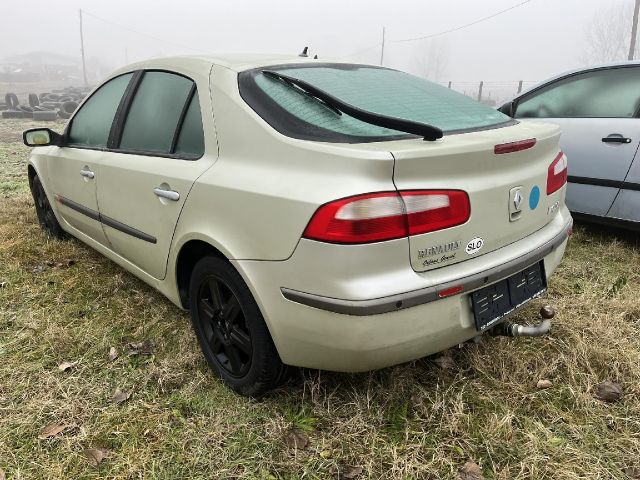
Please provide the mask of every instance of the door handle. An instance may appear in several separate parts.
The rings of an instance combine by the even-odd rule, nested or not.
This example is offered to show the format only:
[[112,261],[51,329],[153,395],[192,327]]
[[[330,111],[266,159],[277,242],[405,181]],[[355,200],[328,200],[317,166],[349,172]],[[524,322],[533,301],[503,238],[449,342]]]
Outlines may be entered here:
[[173,201],[177,201],[181,198],[178,192],[170,190],[166,190],[159,187],[157,187],[153,189],[154,194],[159,197],[167,199]]
[[611,143],[628,144],[632,142],[632,139],[621,136],[610,136],[602,138],[602,142],[607,143]]
[[81,176],[89,179],[93,179],[95,176],[94,172],[90,170],[86,169],[83,169],[79,171]]

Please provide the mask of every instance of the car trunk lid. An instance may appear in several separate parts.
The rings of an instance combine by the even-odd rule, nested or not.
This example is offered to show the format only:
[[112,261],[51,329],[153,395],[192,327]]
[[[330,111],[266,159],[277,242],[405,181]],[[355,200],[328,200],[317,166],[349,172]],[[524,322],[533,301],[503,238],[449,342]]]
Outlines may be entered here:
[[[399,191],[432,189],[439,190],[461,190],[468,193],[471,211],[468,221],[458,226],[409,237],[410,263],[414,270],[421,272],[461,262],[496,250],[524,238],[546,225],[552,218],[553,204],[558,201],[557,195],[547,196],[546,187],[548,168],[559,153],[559,128],[553,125],[521,124],[495,129],[445,136],[442,140],[435,142],[413,140],[385,142],[395,159],[394,184]],[[535,138],[535,144],[519,151],[496,153],[496,146],[519,142]]]

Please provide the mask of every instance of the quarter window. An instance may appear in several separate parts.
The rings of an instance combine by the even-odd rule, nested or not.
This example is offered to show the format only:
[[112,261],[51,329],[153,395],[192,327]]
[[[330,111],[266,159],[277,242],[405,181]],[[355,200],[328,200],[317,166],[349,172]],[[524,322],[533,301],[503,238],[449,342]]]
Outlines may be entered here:
[[165,72],[151,71],[145,73],[135,95],[125,122],[119,148],[122,150],[170,154],[172,147],[174,136],[193,85],[192,81],[182,76]]
[[83,105],[73,118],[69,131],[68,142],[69,146],[81,146],[93,148],[106,148],[114,117],[120,102],[133,74],[129,73],[110,80],[97,90]]
[[523,100],[518,104],[516,112],[516,118],[632,118],[640,105],[640,68],[625,67],[588,72],[563,79],[544,87]]
[[188,108],[179,134],[177,140],[175,148],[175,153],[181,155],[197,157],[201,156],[204,152],[204,137],[201,114],[197,91],[195,91]]

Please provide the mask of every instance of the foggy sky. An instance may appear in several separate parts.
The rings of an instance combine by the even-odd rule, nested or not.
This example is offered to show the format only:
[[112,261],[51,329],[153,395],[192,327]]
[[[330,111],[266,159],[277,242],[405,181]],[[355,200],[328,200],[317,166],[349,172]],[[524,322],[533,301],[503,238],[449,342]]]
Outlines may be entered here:
[[[111,68],[154,56],[178,54],[243,52],[298,53],[306,44],[321,57],[340,57],[372,47],[381,41],[382,26],[386,27],[385,65],[416,72],[416,61],[430,49],[442,49],[446,54],[441,80],[468,81],[484,80],[491,81],[539,80],[584,64],[583,50],[586,26],[600,7],[619,0],[537,0],[488,21],[438,38],[430,44],[428,40],[398,43],[398,39],[435,33],[465,24],[516,4],[522,0],[326,0],[322,1],[278,0],[218,0],[212,1],[190,0],[84,0],[2,0],[4,14],[0,34],[0,59],[8,55],[33,51],[50,51],[79,57],[78,8],[86,12],[84,19],[85,47],[87,57],[98,57]],[[347,57],[355,62],[379,63],[381,48],[375,47],[361,54]],[[153,39],[95,18],[91,14],[158,38]]]

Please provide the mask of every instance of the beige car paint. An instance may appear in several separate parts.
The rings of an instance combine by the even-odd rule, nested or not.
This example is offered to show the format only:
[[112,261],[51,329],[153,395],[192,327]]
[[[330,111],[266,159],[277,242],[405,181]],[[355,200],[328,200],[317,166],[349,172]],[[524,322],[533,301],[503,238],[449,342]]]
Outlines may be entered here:
[[[91,172],[95,176],[99,175],[100,166],[99,162],[102,152],[94,150],[81,150],[68,148],[46,147],[50,149],[48,156],[49,169],[48,186],[57,194],[64,192],[64,196],[73,201],[97,212],[98,210],[96,184],[94,180],[82,175],[82,171]],[[107,240],[100,222],[59,203],[58,204],[58,214],[72,227],[96,240],[103,245],[107,245]],[[63,155],[65,161],[60,161]]]
[[[237,71],[264,65],[309,62],[313,59],[252,57],[232,58],[180,57],[147,61],[118,70],[112,76],[142,68],[164,69],[185,74],[197,82],[205,134],[206,153],[200,160],[190,161],[53,147],[35,148],[30,163],[42,177],[46,193],[63,228],[166,295],[171,301],[184,308],[178,291],[176,267],[181,249],[194,240],[206,242],[224,254],[240,272],[257,300],[283,362],[294,365],[356,372],[417,358],[449,347],[475,335],[467,293],[395,312],[361,317],[338,314],[288,301],[281,295],[281,286],[341,299],[372,299],[405,292],[479,272],[518,257],[566,229],[571,217],[563,203],[566,186],[547,199],[544,190],[546,168],[557,151],[558,128],[539,124],[520,125],[493,130],[449,136],[430,144],[419,139],[363,144],[336,144],[304,141],[286,137],[269,126],[241,99],[237,85]],[[359,246],[339,246],[301,239],[303,230],[317,207],[325,202],[354,194],[395,189],[394,180],[404,188],[462,188],[472,194],[473,222],[419,237]],[[156,246],[104,226],[110,244],[55,202],[56,193],[77,199],[89,189],[79,171],[86,163],[95,171],[98,188],[95,193],[102,213],[159,238]],[[481,235],[487,242],[483,253],[460,263],[421,273],[416,261],[418,249],[459,238],[464,242]],[[485,150],[494,143],[531,137],[540,139],[535,152],[511,154],[489,161],[452,173],[434,162],[425,170],[413,160],[447,154],[463,167],[473,160],[473,148]],[[508,214],[508,186],[535,184],[542,188],[541,203],[535,216],[514,227],[503,222]],[[153,194],[153,188],[165,183],[180,193],[179,203],[163,202]],[[548,277],[562,258],[564,244],[544,258]],[[520,164],[501,175],[501,161]],[[560,202],[560,207],[546,217],[548,203]],[[59,157],[68,153],[76,158],[65,166]],[[507,192],[490,191],[492,184]],[[394,164],[403,166],[394,174]]]

